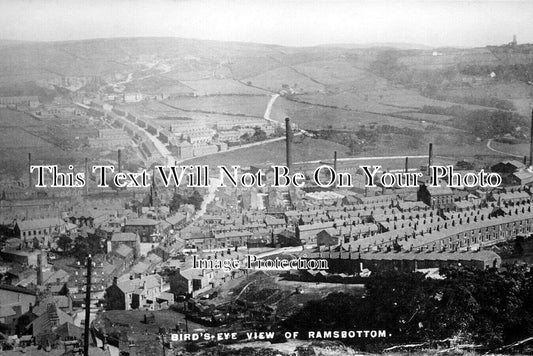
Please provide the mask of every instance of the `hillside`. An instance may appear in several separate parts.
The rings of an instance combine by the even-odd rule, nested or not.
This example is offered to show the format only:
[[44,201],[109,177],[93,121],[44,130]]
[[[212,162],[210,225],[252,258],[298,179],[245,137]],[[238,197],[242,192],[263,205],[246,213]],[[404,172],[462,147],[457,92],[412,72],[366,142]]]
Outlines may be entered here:
[[[261,118],[271,94],[282,94],[272,107],[271,118],[280,122],[288,115],[299,127],[315,132],[323,141],[316,141],[316,158],[330,157],[329,146],[340,144],[342,156],[361,156],[425,152],[426,142],[434,142],[443,148],[438,155],[456,158],[459,150],[466,158],[485,163],[495,152],[479,151],[479,142],[505,135],[524,141],[529,135],[529,116],[533,91],[533,45],[507,45],[478,48],[445,48],[435,49],[414,45],[370,44],[366,46],[341,44],[312,47],[289,47],[251,43],[223,42],[173,38],[116,38],[60,42],[0,42],[2,53],[0,57],[0,96],[37,95],[42,102],[49,102],[54,98],[73,102],[81,97],[104,98],[130,92],[155,96],[163,94],[169,99],[162,102],[176,108],[176,116],[183,115],[184,109],[194,118],[204,111],[214,115],[242,115]],[[262,160],[276,162],[280,157],[266,151]],[[239,160],[237,151],[230,156]],[[519,148],[518,155],[527,153]]]

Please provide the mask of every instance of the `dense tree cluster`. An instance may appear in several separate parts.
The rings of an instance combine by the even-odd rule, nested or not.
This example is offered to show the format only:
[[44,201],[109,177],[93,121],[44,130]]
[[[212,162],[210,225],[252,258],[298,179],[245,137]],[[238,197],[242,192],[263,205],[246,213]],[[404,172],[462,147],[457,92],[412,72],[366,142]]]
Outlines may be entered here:
[[402,56],[404,52],[392,49],[388,49],[380,52],[376,54],[376,59],[370,64],[370,70],[382,77],[390,80],[396,82],[405,82],[401,76],[401,73],[405,73],[406,67],[399,64],[399,60]]
[[251,135],[248,133],[243,134],[240,138],[243,142],[247,143],[263,141],[267,139],[268,138],[266,132],[260,128],[259,127],[255,127],[254,129],[254,133]]
[[341,293],[330,294],[324,300],[309,301],[302,310],[286,321],[286,327],[298,330],[359,330],[386,329],[396,340],[415,341],[441,340],[449,337],[460,336],[469,341],[491,346],[503,345],[533,335],[533,275],[527,268],[514,266],[504,270],[477,270],[458,267],[450,268],[442,272],[445,278],[441,280],[428,279],[420,273],[390,272],[371,277],[366,285],[366,295],[362,297]]
[[370,147],[379,143],[380,135],[392,135],[392,134],[405,136],[408,148],[413,149],[418,148],[423,142],[424,131],[410,128],[411,127],[399,127],[385,124],[376,126],[373,125],[369,126],[362,125],[357,131],[341,130],[337,130],[330,128],[323,130],[313,132],[318,138],[338,143],[348,147],[349,151],[348,154],[352,155],[366,150]]
[[494,80],[506,82],[511,81],[519,81],[524,82],[531,81],[532,77],[530,73],[533,73],[533,63],[516,63],[512,64],[507,64],[489,65],[475,64],[463,65],[459,67],[460,73],[473,76],[483,76],[488,77],[491,73],[495,73]]
[[174,212],[178,210],[180,206],[190,204],[194,206],[196,210],[200,210],[203,200],[203,196],[198,190],[194,190],[193,194],[189,196],[185,196],[181,194],[177,193],[174,194],[169,204],[170,212]]
[[[513,101],[492,97],[486,97],[482,95],[454,95],[448,92],[447,89],[460,87],[471,88],[470,83],[463,81],[465,75],[484,78],[489,78],[493,71],[496,75],[492,80],[530,82],[533,80],[529,73],[533,73],[533,63],[523,64],[481,65],[473,64],[454,66],[429,70],[404,64],[409,62],[410,52],[390,49],[379,52],[369,68],[374,73],[394,83],[402,84],[407,87],[416,88],[426,97],[444,101],[497,108],[501,110],[516,110]],[[399,61],[403,57],[406,61]]]
[[527,126],[525,118],[516,113],[507,111],[497,110],[470,110],[458,105],[448,107],[425,106],[420,110],[424,113],[446,115],[454,117],[453,123],[455,127],[461,128],[481,138],[491,138],[508,133],[517,135],[516,127]]
[[80,235],[73,239],[67,235],[63,234],[58,237],[57,242],[57,246],[62,251],[54,251],[65,256],[72,256],[81,261],[85,259],[89,254],[94,256],[98,254],[105,253],[105,243],[101,238],[94,234],[89,233],[85,236]]
[[424,96],[439,100],[470,105],[475,105],[488,107],[495,108],[506,111],[512,111],[516,109],[514,104],[510,101],[505,99],[501,99],[494,97],[471,96],[461,95],[451,95],[444,92],[440,92],[435,88],[427,87],[421,92]]
[[96,235],[89,233],[87,237],[79,236],[75,238],[71,247],[69,251],[69,255],[74,256],[77,260],[82,261],[89,255],[96,256],[94,255],[105,253],[105,243]]

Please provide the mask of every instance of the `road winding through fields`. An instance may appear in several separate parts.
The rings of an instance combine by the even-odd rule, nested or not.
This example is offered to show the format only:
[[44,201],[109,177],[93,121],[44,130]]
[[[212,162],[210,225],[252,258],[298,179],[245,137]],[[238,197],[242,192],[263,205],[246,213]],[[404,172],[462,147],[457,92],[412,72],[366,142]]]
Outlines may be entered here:
[[[239,146],[232,147],[227,150],[195,157],[193,158],[177,161],[180,163],[202,157],[214,155],[241,149],[244,149],[269,143],[279,141],[284,141],[285,137],[282,136],[262,141],[250,143]],[[352,161],[386,159],[404,159],[407,157],[410,159],[426,159],[429,155],[402,155],[400,156],[385,156],[363,157],[343,158],[339,158],[338,161]],[[280,96],[279,94],[273,94],[266,107],[263,117],[264,119],[269,121],[276,125],[281,125],[282,123],[271,118],[272,107],[276,101]],[[321,162],[323,160],[313,160],[311,161],[307,161],[295,162],[295,164],[312,164]],[[300,129],[294,136],[305,134],[305,130]]]
[[274,120],[270,117],[273,105],[275,102],[280,96],[279,94],[273,94],[270,100],[267,105],[263,118],[266,120],[278,125],[280,124],[279,122]]
[[[286,140],[284,136],[281,136],[261,141],[249,143],[241,145],[228,148],[226,151],[220,151],[215,153],[211,153],[177,161],[177,163],[181,163],[203,157],[226,153],[227,152],[244,149],[256,146],[267,144],[273,142],[282,141]],[[276,125],[280,125],[283,124],[273,119],[270,117],[272,110],[272,108],[277,98],[281,96],[278,94],[273,94],[267,105],[263,118],[268,121]],[[302,134],[301,131],[293,135],[296,136]]]
[[517,158],[523,158],[523,156],[513,154],[501,151],[498,150],[491,147],[491,145],[493,141],[493,139],[489,139],[487,142],[487,148],[492,151],[497,153],[506,155]]
[[[167,161],[167,165],[181,164],[194,159],[205,157],[248,148],[285,140],[284,136],[273,138],[267,140],[245,144],[229,148],[225,151],[196,156],[192,158],[177,160],[166,147],[164,143],[160,141],[158,137],[143,129],[158,151]],[[403,159],[407,157],[411,159],[417,159],[427,158],[427,155],[403,155],[399,156],[382,156],[339,158],[338,161],[358,161],[384,159]],[[276,125],[280,125],[281,123],[272,119],[271,116],[272,108],[275,102],[280,96],[279,94],[273,94],[266,107],[263,117],[264,119],[269,121]],[[487,142],[487,147],[491,150],[498,153],[509,155],[515,157],[521,157],[519,156],[503,152],[494,149],[490,146],[492,139]],[[295,164],[314,164],[319,163],[323,160],[313,160],[311,161],[305,161],[295,162]],[[305,134],[305,130],[299,130],[294,136]],[[126,122],[126,118],[121,117],[117,115],[111,115]]]

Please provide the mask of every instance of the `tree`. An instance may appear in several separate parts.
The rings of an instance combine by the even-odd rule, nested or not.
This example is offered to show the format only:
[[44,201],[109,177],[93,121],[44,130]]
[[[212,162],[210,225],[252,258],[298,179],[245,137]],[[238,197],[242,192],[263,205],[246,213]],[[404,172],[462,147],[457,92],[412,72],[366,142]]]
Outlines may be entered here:
[[199,210],[203,201],[203,197],[199,191],[195,190],[191,196],[185,197],[179,193],[175,193],[172,198],[169,204],[170,211],[173,212],[177,211],[182,205],[186,204],[190,204],[194,206],[196,210]]
[[351,155],[355,155],[358,150],[359,146],[360,148],[359,142],[355,139],[353,139],[348,142],[349,154]]
[[280,137],[285,135],[285,129],[283,127],[279,126],[275,126],[273,135],[271,136],[276,137]]
[[366,297],[360,298],[340,293],[334,293],[321,300],[308,302],[300,312],[290,317],[286,322],[286,326],[298,330],[337,330],[345,328],[372,329],[386,329],[390,333],[407,341],[423,341],[438,340],[458,336],[464,337],[466,342],[474,342],[493,347],[518,341],[533,334],[533,272],[524,266],[508,266],[502,270],[490,269],[482,270],[456,266],[441,269],[440,273],[446,278],[439,280],[430,279],[419,273],[393,271],[378,273],[369,278],[366,284]]
[[70,251],[72,242],[73,242],[71,238],[68,236],[64,234],[63,234],[61,235],[60,235],[57,241],[57,244],[60,249],[65,253],[67,253]]
[[253,142],[262,141],[267,139],[267,134],[259,127],[254,127],[254,133],[251,138],[251,139]]
[[189,198],[187,202],[188,204],[192,204],[195,208],[196,210],[200,210],[203,201],[203,197],[196,189],[193,193],[193,195]]
[[251,137],[249,133],[244,133],[244,134],[240,136],[240,140],[244,142],[248,142],[250,141],[250,137]]
[[522,245],[523,241],[524,240],[522,236],[518,236],[515,241],[514,248],[515,253],[519,256],[522,256],[524,253],[524,249]]
[[415,149],[419,148],[422,143],[421,138],[418,136],[411,136],[407,141],[407,148],[411,149]]
[[85,237],[79,235],[75,240],[72,248],[70,254],[77,258],[79,261],[84,260],[89,254],[93,256],[105,252],[105,245],[103,245],[101,239],[97,235],[93,234],[89,234]]
[[79,235],[75,240],[71,251],[71,255],[73,255],[77,260],[81,261],[85,259],[90,252],[88,251],[89,249],[89,245],[87,241],[87,238],[83,238]]
[[184,200],[182,195],[178,193],[175,193],[172,198],[169,204],[169,208],[171,212],[174,212],[178,210],[180,206],[184,203]]

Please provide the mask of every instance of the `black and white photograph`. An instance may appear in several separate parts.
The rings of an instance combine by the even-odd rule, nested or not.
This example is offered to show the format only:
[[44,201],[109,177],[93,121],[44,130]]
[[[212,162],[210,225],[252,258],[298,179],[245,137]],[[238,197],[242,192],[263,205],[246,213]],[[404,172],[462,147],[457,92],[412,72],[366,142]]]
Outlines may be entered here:
[[533,355],[533,2],[522,0],[0,0],[0,356],[371,356],[430,356]]

